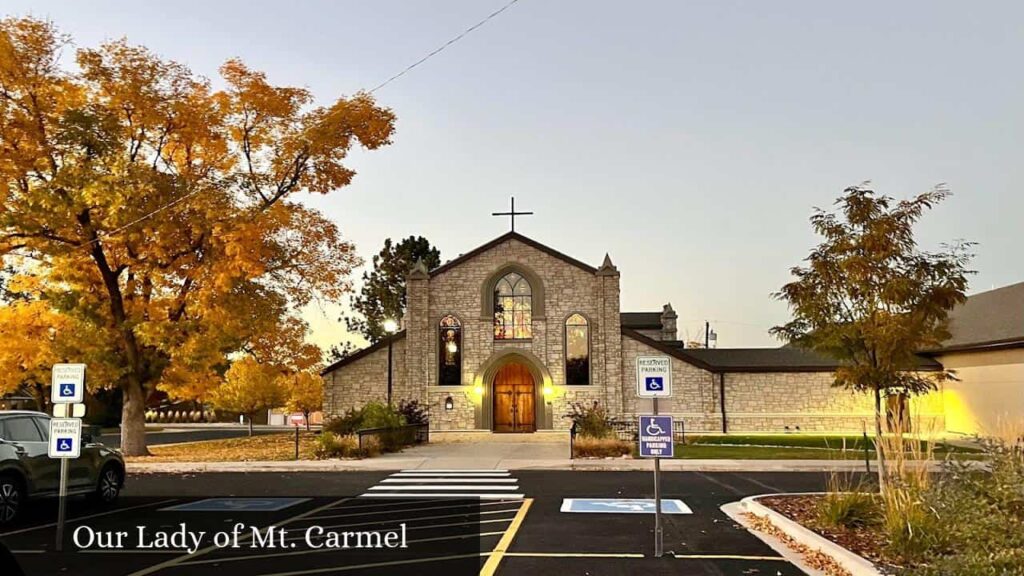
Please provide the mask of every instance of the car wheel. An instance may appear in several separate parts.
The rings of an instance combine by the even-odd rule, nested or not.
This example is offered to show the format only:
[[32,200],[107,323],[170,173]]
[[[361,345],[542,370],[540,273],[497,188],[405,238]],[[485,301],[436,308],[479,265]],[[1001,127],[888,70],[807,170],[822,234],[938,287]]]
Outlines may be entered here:
[[19,479],[13,476],[8,475],[0,476],[0,524],[6,524],[12,522],[17,516],[25,499],[25,491]]
[[94,499],[101,503],[108,504],[117,500],[123,482],[122,473],[116,466],[110,465],[103,468],[100,474]]

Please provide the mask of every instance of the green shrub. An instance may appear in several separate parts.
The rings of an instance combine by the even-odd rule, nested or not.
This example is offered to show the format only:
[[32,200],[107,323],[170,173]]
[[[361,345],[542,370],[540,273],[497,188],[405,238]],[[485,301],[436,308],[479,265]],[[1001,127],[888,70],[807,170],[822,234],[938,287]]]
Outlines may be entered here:
[[593,438],[608,438],[612,436],[613,432],[607,410],[596,401],[589,405],[581,402],[574,402],[570,404],[570,413],[564,416],[570,418],[577,428],[577,435]]
[[353,434],[357,431],[363,429],[393,427],[405,425],[405,417],[398,411],[382,403],[376,402],[371,402],[358,409],[350,409],[341,417],[332,419],[325,425],[324,430],[341,435]]
[[405,425],[404,417],[394,408],[379,402],[370,402],[363,406],[361,413],[361,422],[360,429],[381,428],[388,428],[397,427]]
[[878,506],[872,494],[857,490],[852,491],[830,492],[819,502],[817,511],[818,521],[826,526],[848,528],[857,528],[874,524],[878,517]]
[[[923,526],[924,533],[917,541],[924,540],[924,551],[916,547],[910,549],[919,555],[903,556],[909,561],[918,560],[919,565],[905,572],[910,576],[964,575],[1024,576],[1024,456],[1003,442],[989,442],[984,446],[989,458],[988,471],[979,471],[966,463],[946,462],[944,474],[921,496],[921,507],[930,512],[936,520]],[[908,537],[894,543],[894,551],[905,554]],[[919,511],[909,515],[919,517]]]

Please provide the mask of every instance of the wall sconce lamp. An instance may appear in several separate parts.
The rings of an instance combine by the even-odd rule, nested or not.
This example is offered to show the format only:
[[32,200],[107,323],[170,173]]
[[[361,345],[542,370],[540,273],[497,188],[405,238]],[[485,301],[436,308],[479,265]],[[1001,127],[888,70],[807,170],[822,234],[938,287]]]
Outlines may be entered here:
[[448,411],[453,410],[454,406],[454,402],[452,397],[450,394],[445,400],[444,406],[446,411]]
[[550,385],[545,385],[543,388],[543,394],[546,398],[550,398],[553,395],[554,391],[552,386]]
[[484,392],[484,389],[482,385],[476,385],[474,388],[474,393],[478,396],[482,396]]

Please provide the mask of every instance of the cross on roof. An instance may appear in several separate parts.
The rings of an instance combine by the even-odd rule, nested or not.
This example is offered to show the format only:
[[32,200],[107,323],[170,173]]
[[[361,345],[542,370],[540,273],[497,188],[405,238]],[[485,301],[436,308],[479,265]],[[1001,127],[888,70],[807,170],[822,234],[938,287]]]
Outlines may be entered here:
[[514,195],[511,199],[511,210],[508,212],[500,212],[492,213],[492,216],[510,216],[511,222],[511,231],[515,233],[515,217],[518,215],[533,215],[533,212],[516,212],[515,208]]

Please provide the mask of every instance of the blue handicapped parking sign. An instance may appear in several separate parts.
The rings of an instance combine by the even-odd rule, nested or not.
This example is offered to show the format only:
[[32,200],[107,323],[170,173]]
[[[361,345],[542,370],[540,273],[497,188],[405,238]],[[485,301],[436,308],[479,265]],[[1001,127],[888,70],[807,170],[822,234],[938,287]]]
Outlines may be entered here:
[[70,438],[59,438],[57,441],[56,451],[69,453],[73,452],[74,443],[74,439]]
[[664,390],[664,378],[660,376],[650,376],[645,378],[645,390],[652,392],[660,391]]
[[71,398],[75,396],[75,384],[69,383],[65,383],[60,385],[59,392],[60,397],[67,397]]

